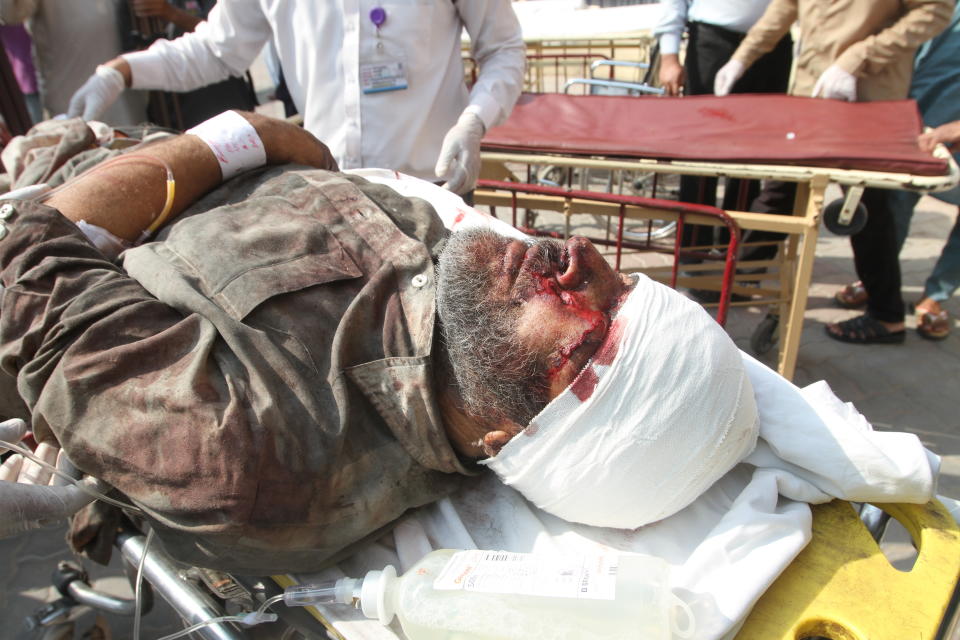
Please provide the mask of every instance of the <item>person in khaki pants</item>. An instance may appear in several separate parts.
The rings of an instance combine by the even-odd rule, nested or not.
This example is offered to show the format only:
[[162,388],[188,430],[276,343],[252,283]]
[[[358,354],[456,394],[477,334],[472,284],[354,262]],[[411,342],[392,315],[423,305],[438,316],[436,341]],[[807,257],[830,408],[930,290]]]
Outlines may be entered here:
[[[750,30],[730,59],[717,73],[714,89],[717,95],[727,95],[734,84],[759,57],[771,49],[796,21],[799,25],[800,41],[790,93],[794,95],[853,101],[897,100],[907,98],[911,78],[914,55],[919,46],[945,29],[950,20],[955,4],[953,0],[773,0],[764,14]],[[864,344],[881,343],[902,343],[905,338],[904,309],[894,221],[887,192],[868,188],[861,199],[870,213],[866,226],[851,238],[856,270],[869,299],[864,315],[826,326],[827,335],[841,341]],[[792,200],[795,184],[773,182],[768,184],[751,207],[754,212],[784,212],[784,203]]]

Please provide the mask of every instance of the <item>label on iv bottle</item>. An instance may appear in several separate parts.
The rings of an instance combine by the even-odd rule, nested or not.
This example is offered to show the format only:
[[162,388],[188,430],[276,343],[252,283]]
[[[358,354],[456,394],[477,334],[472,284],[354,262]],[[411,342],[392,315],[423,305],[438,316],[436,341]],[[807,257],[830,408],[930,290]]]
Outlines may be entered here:
[[557,556],[475,550],[457,552],[452,556],[432,585],[435,590],[456,590],[563,598],[615,600],[618,559],[617,554],[581,555],[577,554]]

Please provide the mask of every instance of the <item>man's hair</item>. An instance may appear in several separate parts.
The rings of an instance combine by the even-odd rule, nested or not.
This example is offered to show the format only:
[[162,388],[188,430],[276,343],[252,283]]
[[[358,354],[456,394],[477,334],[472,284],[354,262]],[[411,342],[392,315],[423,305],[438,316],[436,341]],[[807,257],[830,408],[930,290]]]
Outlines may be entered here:
[[487,229],[470,229],[453,234],[440,257],[437,273],[437,306],[446,347],[460,394],[469,412],[479,417],[494,419],[506,418],[524,426],[548,403],[547,365],[530,350],[523,347],[517,340],[517,321],[521,310],[520,302],[493,296],[493,279],[501,263],[504,237]]

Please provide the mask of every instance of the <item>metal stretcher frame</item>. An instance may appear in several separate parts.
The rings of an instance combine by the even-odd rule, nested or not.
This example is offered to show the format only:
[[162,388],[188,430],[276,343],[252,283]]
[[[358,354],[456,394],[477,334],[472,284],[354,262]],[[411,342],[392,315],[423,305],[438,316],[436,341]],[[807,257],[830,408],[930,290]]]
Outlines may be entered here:
[[[960,177],[960,171],[945,147],[938,147],[933,156],[942,160],[947,169],[942,175],[923,175],[906,172],[854,169],[798,164],[752,163],[745,161],[671,159],[636,157],[603,157],[604,149],[598,146],[592,154],[545,152],[534,148],[530,150],[491,148],[485,138],[482,154],[484,165],[481,177],[493,179],[517,179],[509,167],[528,165],[548,165],[583,169],[624,170],[662,175],[687,175],[711,177],[729,177],[792,182],[797,183],[797,193],[792,216],[755,213],[731,210],[727,212],[743,231],[750,230],[774,231],[786,234],[777,294],[773,300],[755,301],[751,304],[772,303],[778,305],[781,329],[777,371],[789,380],[794,375],[812,271],[825,191],[830,183],[850,188],[850,192],[859,194],[862,188],[903,189],[925,192],[945,190],[955,185]],[[732,292],[748,295],[757,291],[735,284]],[[751,277],[738,275],[737,282],[748,282]],[[647,98],[635,102],[661,99]]]

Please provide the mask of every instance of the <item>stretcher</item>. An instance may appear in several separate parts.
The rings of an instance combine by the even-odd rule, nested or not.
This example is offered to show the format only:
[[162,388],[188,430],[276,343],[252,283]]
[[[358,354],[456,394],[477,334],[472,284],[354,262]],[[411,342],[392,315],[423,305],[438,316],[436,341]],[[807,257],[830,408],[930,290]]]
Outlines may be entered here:
[[[482,143],[484,179],[523,181],[525,168],[547,166],[634,172],[656,176],[685,175],[776,180],[798,183],[793,216],[727,211],[742,230],[772,231],[787,234],[777,260],[753,263],[741,260],[732,293],[755,297],[750,303],[776,306],[780,320],[778,371],[788,379],[793,377],[826,189],[831,183],[846,188],[847,198],[833,209],[838,225],[848,224],[863,188],[905,189],[923,192],[945,190],[958,183],[957,165],[943,147],[929,155],[918,150],[915,140],[923,125],[913,101],[849,103],[784,96],[750,95],[644,99],[614,96],[523,95],[506,123],[488,131]],[[484,203],[488,194],[478,190],[475,201]]]
[[[735,637],[741,640],[796,639],[867,640],[901,639],[905,637],[946,638],[954,620],[960,564],[960,530],[949,513],[936,501],[923,505],[879,505],[908,530],[919,552],[911,570],[903,572],[892,567],[876,541],[881,535],[874,518],[865,518],[848,502],[838,500],[813,507],[813,539],[756,604]],[[133,568],[142,563],[146,589],[169,603],[189,626],[240,611],[250,611],[294,584],[328,577],[281,575],[266,577],[235,576],[179,566],[156,545],[148,545],[142,531],[127,530],[116,540],[119,550]],[[668,201],[523,184],[484,182],[481,190],[499,207],[510,207],[508,221],[523,229],[519,216],[523,207],[548,208],[559,204],[561,210],[602,212],[617,219],[616,239],[621,240],[626,220],[672,219],[681,226],[686,223],[722,225],[730,231],[731,243],[720,262],[724,271],[732,278],[739,230],[731,215],[716,208]],[[288,608],[279,603],[270,609],[281,617],[277,624],[299,631],[304,637],[329,637],[347,640],[405,640],[397,625],[387,628],[348,607]],[[64,592],[76,601],[128,614],[134,610],[132,603],[104,599],[76,579],[65,582]],[[367,549],[362,558],[347,559],[339,568],[356,578],[391,561],[378,556],[376,549]],[[248,637],[244,629],[224,621],[196,630],[195,637],[233,639]],[[675,241],[666,249],[671,260],[659,273],[666,282],[677,279],[675,260],[678,249]],[[252,631],[253,637],[263,637],[264,629]]]
[[[759,600],[734,636],[738,640],[901,640],[905,638],[953,639],[958,629],[958,580],[960,573],[960,529],[951,515],[938,500],[924,505],[863,505],[860,514],[850,502],[837,500],[813,507],[813,539]],[[116,545],[132,568],[142,564],[147,594],[164,598],[188,625],[213,620],[232,610],[249,609],[301,581],[297,576],[279,575],[268,578],[201,574],[196,570],[185,570],[156,546],[147,546],[144,534],[129,529],[119,536]],[[398,626],[383,627],[347,606],[288,608],[279,604],[272,608],[286,628],[298,631],[305,637],[328,637],[340,640],[404,640]],[[890,516],[906,527],[918,553],[912,567],[906,571],[894,568],[877,543]],[[77,603],[128,616],[134,612],[133,603],[92,591],[83,583],[82,576],[68,574],[58,586]],[[249,636],[240,628],[230,623],[216,623],[197,629],[192,637],[239,640]]]

